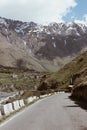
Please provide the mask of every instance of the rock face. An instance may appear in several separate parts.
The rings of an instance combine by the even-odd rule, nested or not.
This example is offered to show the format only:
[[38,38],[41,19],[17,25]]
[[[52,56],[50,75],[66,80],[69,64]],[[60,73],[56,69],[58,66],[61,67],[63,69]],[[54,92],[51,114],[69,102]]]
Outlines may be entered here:
[[5,66],[18,67],[26,67],[30,69],[33,69],[41,71],[49,70],[54,71],[58,70],[61,67],[67,63],[71,60],[77,55],[83,51],[86,50],[87,42],[87,25],[80,24],[76,23],[52,23],[48,25],[39,25],[33,22],[26,22],[16,21],[0,17],[0,64]]

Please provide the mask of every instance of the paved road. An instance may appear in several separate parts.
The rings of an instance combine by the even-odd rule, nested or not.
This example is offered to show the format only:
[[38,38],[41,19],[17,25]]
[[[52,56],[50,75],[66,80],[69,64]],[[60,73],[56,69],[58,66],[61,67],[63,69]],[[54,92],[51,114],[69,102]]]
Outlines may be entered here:
[[23,111],[17,114],[11,118],[7,121],[0,125],[0,130],[87,130],[87,111],[86,111],[82,109],[78,106],[72,101],[68,98],[69,94],[60,93],[47,98],[41,100],[30,106]]

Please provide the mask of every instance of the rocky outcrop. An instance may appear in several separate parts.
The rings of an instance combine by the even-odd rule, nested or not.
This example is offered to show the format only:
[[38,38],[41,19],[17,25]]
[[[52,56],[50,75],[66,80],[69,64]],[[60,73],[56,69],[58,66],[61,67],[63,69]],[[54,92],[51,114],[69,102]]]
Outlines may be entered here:
[[78,86],[73,89],[71,97],[76,98],[80,100],[84,100],[87,101],[87,83],[86,85],[82,85]]

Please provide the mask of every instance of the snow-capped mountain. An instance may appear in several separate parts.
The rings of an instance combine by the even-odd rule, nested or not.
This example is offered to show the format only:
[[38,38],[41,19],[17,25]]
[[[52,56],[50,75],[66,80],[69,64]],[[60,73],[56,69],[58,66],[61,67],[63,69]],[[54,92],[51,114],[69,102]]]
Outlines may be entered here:
[[57,70],[65,64],[69,62],[70,60],[83,51],[86,50],[87,44],[87,25],[84,25],[80,23],[51,23],[48,25],[40,25],[33,22],[27,22],[17,21],[0,17],[0,64],[5,66],[20,67],[27,67],[31,69],[42,70],[50,70],[54,71]]

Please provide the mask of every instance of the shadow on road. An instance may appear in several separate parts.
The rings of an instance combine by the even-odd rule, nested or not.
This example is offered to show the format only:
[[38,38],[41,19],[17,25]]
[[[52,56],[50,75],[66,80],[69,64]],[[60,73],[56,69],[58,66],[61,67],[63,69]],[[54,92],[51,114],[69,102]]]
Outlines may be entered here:
[[[80,100],[72,97],[70,95],[69,98],[74,101],[77,106],[77,107],[81,107],[81,108],[86,110],[87,112],[87,101]],[[83,130],[85,130],[84,128]],[[72,107],[73,107],[73,106],[72,105]],[[86,128],[86,130],[87,130],[87,129]]]
[[77,105],[67,105],[69,106],[65,106],[68,107],[80,107]]
[[81,128],[83,129],[79,129],[82,130],[87,130],[87,128]]

